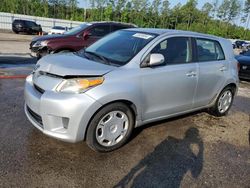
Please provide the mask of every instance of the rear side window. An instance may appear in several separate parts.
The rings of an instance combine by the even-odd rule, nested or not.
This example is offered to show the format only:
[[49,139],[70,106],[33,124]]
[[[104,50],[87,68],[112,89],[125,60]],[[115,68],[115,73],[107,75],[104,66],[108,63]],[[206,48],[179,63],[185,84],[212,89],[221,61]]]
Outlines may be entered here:
[[112,25],[112,31],[116,31],[122,29],[128,28],[128,27],[120,25]]
[[170,64],[177,64],[188,63],[192,61],[192,51],[190,38],[186,37],[171,37],[173,38],[169,38],[161,42],[157,45],[154,48],[151,52],[152,53],[159,53],[163,55],[165,59],[167,65]]
[[106,35],[110,33],[110,25],[98,25],[100,26],[96,26],[91,29],[90,30],[90,34],[93,36],[101,37]]
[[22,24],[24,22],[20,20],[14,20],[14,22],[12,23],[17,24]]
[[213,61],[224,60],[225,58],[224,53],[221,46],[217,41],[206,39],[196,39],[198,61],[202,62],[209,61]]
[[36,26],[36,23],[35,22],[27,21],[25,22],[28,27],[32,27]]

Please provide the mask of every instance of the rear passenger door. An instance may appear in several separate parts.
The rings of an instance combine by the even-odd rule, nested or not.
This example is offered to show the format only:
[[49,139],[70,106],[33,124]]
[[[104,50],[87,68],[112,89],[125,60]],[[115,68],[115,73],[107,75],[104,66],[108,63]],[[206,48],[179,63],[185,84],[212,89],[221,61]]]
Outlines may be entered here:
[[196,38],[195,41],[196,51],[199,68],[198,82],[197,89],[194,101],[194,107],[200,107],[209,104],[214,98],[218,92],[223,87],[225,80],[225,74],[229,69],[229,64],[227,63],[226,62],[224,53],[220,44],[218,41],[202,38]]

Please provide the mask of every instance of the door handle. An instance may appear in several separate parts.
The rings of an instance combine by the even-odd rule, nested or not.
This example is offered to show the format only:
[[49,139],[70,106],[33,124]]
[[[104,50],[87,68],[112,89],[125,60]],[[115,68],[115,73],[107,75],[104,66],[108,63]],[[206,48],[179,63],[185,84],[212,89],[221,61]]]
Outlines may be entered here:
[[191,77],[195,77],[196,76],[196,72],[192,71],[191,71],[187,73],[186,76]]
[[226,67],[224,66],[222,66],[222,68],[221,66],[219,70],[223,72],[224,71],[226,71]]

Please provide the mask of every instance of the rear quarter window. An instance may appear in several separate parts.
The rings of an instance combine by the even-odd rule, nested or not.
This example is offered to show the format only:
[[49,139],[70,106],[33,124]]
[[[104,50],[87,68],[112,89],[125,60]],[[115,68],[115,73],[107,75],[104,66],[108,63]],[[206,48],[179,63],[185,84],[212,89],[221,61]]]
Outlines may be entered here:
[[203,39],[200,38],[196,39],[197,55],[197,57],[199,62],[214,61],[225,60],[225,56],[222,48],[219,42],[214,40],[207,39]]

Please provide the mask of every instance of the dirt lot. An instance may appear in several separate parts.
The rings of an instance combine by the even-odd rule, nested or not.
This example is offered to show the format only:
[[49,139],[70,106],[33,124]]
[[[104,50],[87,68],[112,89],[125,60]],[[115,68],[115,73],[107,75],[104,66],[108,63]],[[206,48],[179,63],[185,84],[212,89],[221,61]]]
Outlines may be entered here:
[[0,187],[115,187],[208,187],[250,187],[250,149],[249,145],[250,117],[250,82],[242,82],[238,95],[235,100],[233,107],[228,116],[220,118],[213,117],[204,112],[199,112],[176,118],[151,124],[141,128],[136,129],[130,142],[122,148],[111,153],[104,154],[96,153],[89,149],[84,142],[76,144],[68,144],[45,136],[30,124],[25,117],[23,109],[23,88],[24,80],[17,79],[13,80],[0,80],[0,107],[0,128]]
[[[66,143],[47,137],[31,125],[25,116],[23,108],[24,104],[23,95],[24,79],[0,79],[0,187],[129,187],[221,187],[249,187],[250,183],[250,82],[241,82],[238,94],[235,99],[234,104],[228,116],[220,118],[216,118],[204,112],[198,112],[144,126],[135,130],[129,143],[117,151],[105,154],[96,153],[89,149],[84,142],[73,144]],[[0,53],[0,75],[6,75],[27,74],[32,70],[35,60],[28,57],[23,57],[8,55],[3,57]],[[9,54],[16,53],[26,53],[28,41],[18,41],[12,40],[3,42],[7,35],[14,38],[13,34],[0,35],[0,52]],[[18,42],[24,44],[21,49]],[[7,51],[8,45],[13,43]],[[10,61],[14,63],[8,65]]]

